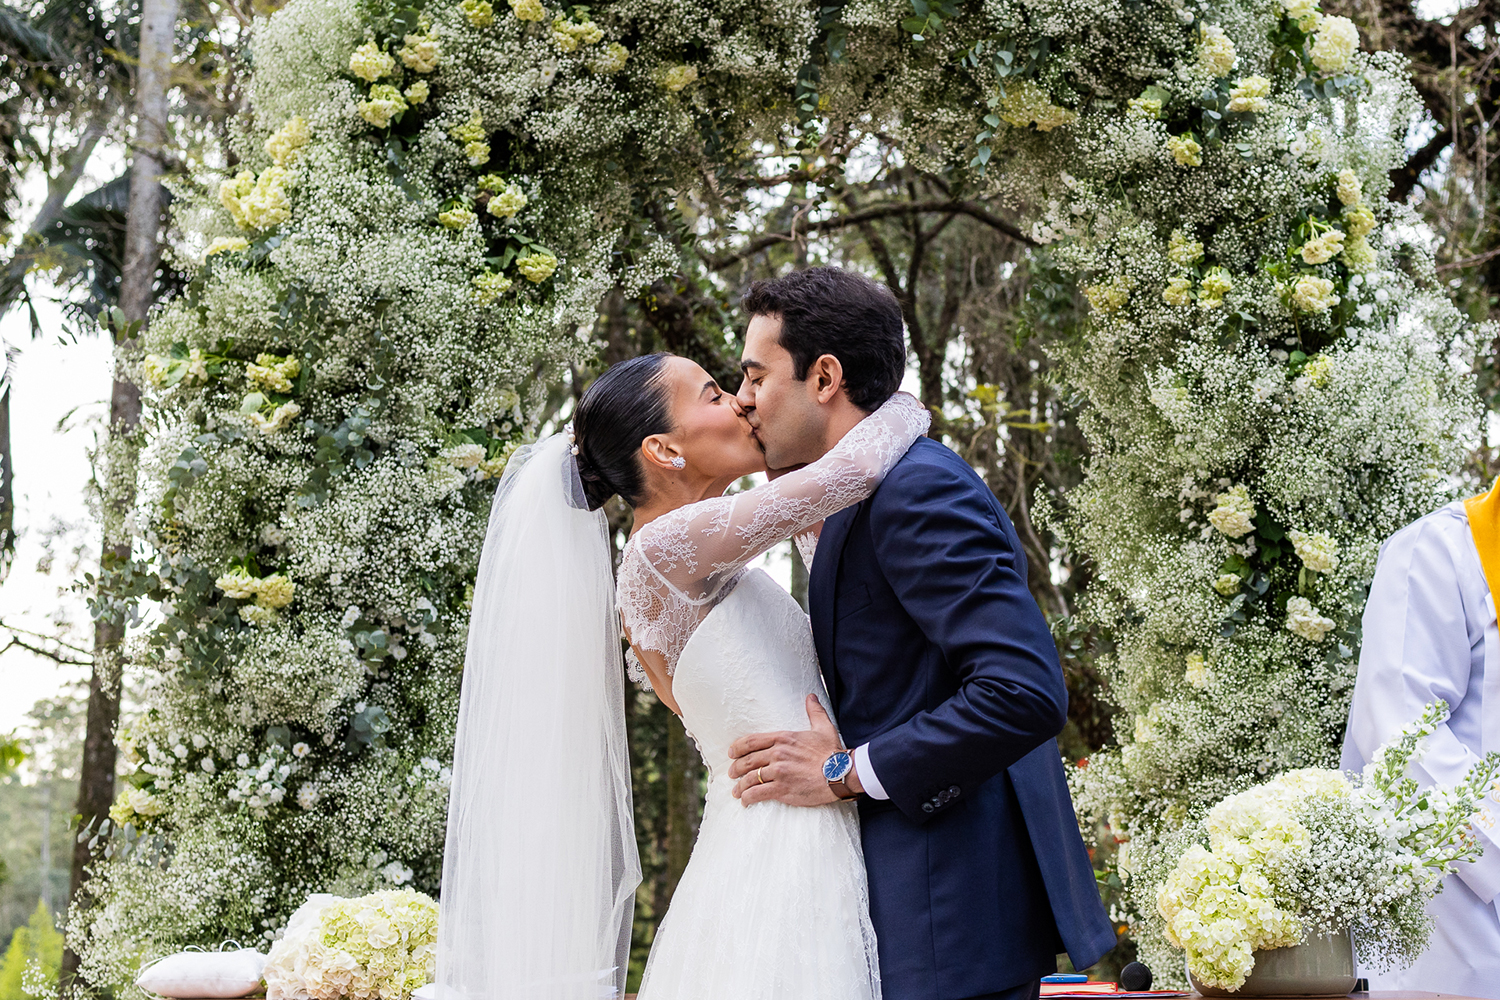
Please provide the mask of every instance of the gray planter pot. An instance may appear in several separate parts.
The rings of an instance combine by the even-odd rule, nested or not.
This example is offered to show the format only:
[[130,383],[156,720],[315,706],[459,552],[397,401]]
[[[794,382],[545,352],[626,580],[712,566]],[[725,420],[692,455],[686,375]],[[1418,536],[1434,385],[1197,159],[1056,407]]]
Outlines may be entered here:
[[1193,988],[1203,996],[1220,998],[1259,997],[1346,997],[1354,988],[1356,981],[1352,944],[1348,932],[1312,940],[1302,945],[1255,953],[1255,966],[1245,982],[1236,992],[1203,985],[1188,973]]

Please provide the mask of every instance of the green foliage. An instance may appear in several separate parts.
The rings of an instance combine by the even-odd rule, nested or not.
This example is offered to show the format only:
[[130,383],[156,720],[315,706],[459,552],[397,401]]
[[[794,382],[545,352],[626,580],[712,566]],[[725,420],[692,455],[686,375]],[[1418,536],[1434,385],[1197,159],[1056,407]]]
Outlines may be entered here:
[[61,963],[64,936],[55,927],[52,915],[43,902],[39,902],[28,923],[16,929],[0,964],[0,1000],[42,1000],[54,995]]

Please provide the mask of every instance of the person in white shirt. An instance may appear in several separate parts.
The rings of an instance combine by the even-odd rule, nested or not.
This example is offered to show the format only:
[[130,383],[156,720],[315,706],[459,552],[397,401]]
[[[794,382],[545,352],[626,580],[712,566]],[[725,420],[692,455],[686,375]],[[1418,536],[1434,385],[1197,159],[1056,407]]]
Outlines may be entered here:
[[[1382,545],[1363,620],[1363,647],[1342,757],[1344,770],[1362,770],[1379,747],[1420,715],[1425,705],[1443,699],[1452,715],[1429,739],[1423,757],[1411,765],[1410,774],[1423,786],[1458,783],[1486,752],[1500,750],[1500,637],[1492,588],[1500,584],[1500,486],[1486,495],[1448,505],[1397,532]],[[1460,864],[1428,908],[1436,923],[1430,946],[1411,967],[1397,970],[1360,969],[1372,990],[1422,990],[1500,999],[1500,826],[1500,793],[1492,790],[1473,826],[1485,852],[1476,862]]]

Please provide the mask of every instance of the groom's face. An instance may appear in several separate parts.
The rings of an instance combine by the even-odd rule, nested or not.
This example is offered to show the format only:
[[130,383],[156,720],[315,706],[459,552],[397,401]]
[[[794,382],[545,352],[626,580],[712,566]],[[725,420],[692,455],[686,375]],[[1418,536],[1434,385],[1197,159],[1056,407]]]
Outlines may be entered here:
[[824,452],[829,414],[819,402],[814,379],[797,380],[792,355],[780,344],[781,320],[776,316],[755,315],[747,328],[741,366],[744,376],[737,398],[764,452],[767,466],[773,470],[788,469],[819,459]]

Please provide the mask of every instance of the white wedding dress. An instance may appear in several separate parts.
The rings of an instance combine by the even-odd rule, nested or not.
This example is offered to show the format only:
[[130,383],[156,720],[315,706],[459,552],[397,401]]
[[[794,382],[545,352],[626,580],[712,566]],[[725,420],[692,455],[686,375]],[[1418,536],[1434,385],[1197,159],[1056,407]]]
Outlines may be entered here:
[[868,496],[928,425],[929,414],[910,396],[898,395],[850,431],[822,460],[753,490],[684,506],[645,525],[625,549],[618,580],[618,605],[633,648],[658,654],[672,677],[672,692],[709,773],[704,815],[695,849],[656,936],[639,994],[641,1000],[878,1000],[880,993],[876,941],[868,913],[867,887],[855,806],[848,802],[804,809],[769,801],[744,808],[731,794],[729,746],[750,733],[807,729],[805,696],[813,692],[831,713],[807,617],[795,601],[764,572],[744,567],[770,546],[817,524],[825,517]]

